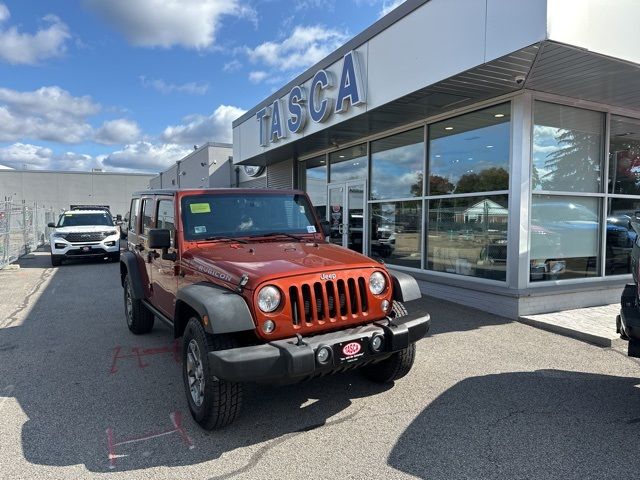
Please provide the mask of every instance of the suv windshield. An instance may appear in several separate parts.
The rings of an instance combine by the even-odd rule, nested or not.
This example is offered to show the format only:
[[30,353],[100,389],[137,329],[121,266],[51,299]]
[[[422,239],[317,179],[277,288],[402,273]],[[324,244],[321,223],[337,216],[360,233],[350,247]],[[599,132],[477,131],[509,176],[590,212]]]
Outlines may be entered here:
[[105,213],[84,213],[80,214],[74,213],[66,213],[61,215],[58,222],[57,227],[82,226],[92,226],[96,225],[113,226],[113,221],[109,214]]
[[195,240],[221,236],[230,237],[258,236],[275,232],[289,234],[307,234],[316,232],[314,216],[310,205],[304,196],[289,194],[233,193],[190,196],[185,196],[182,200],[182,214],[185,239]]

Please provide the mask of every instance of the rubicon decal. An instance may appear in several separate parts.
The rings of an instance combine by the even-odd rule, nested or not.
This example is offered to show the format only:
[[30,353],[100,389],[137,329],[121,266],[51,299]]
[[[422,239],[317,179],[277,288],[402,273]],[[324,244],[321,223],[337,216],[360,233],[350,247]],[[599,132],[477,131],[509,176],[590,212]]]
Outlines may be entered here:
[[356,342],[351,342],[344,346],[342,350],[343,355],[347,356],[351,356],[355,355],[359,353],[361,349],[361,347],[360,343]]

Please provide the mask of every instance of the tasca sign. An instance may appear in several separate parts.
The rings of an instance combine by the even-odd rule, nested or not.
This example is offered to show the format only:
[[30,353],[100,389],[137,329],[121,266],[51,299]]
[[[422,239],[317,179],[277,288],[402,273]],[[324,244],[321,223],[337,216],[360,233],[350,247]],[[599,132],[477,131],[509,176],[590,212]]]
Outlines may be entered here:
[[337,94],[334,98],[329,92],[336,87],[336,83],[331,72],[323,69],[316,72],[309,86],[309,92],[305,86],[294,86],[285,99],[277,99],[270,105],[263,108],[256,113],[256,118],[259,124],[259,133],[260,145],[265,147],[290,135],[302,133],[309,119],[314,122],[319,123],[324,122],[334,114],[341,114],[348,111],[349,106],[356,106],[365,104],[365,90],[361,83],[360,67],[356,51],[350,51],[344,56],[341,74],[337,86]]

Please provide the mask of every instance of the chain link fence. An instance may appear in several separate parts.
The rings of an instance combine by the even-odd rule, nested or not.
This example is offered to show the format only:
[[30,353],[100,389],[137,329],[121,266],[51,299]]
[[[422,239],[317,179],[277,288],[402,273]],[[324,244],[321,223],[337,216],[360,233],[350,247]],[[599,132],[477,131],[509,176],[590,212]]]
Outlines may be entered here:
[[41,205],[25,203],[14,203],[10,200],[0,201],[0,269],[17,260],[20,256],[25,255],[48,242],[50,228],[46,227],[48,223],[57,221],[57,214],[53,208],[47,208]]

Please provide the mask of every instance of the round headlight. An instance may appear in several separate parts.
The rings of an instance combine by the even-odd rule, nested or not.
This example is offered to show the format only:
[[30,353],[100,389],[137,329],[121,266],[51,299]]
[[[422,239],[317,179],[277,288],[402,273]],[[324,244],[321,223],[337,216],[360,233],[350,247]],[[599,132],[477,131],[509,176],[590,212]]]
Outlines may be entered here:
[[375,272],[371,274],[369,281],[369,288],[371,292],[376,295],[381,294],[385,290],[386,286],[386,280],[384,276],[381,272]]
[[258,296],[258,306],[260,310],[267,313],[272,312],[277,309],[280,303],[281,299],[281,295],[279,290],[275,286],[269,285],[264,287],[259,291]]

